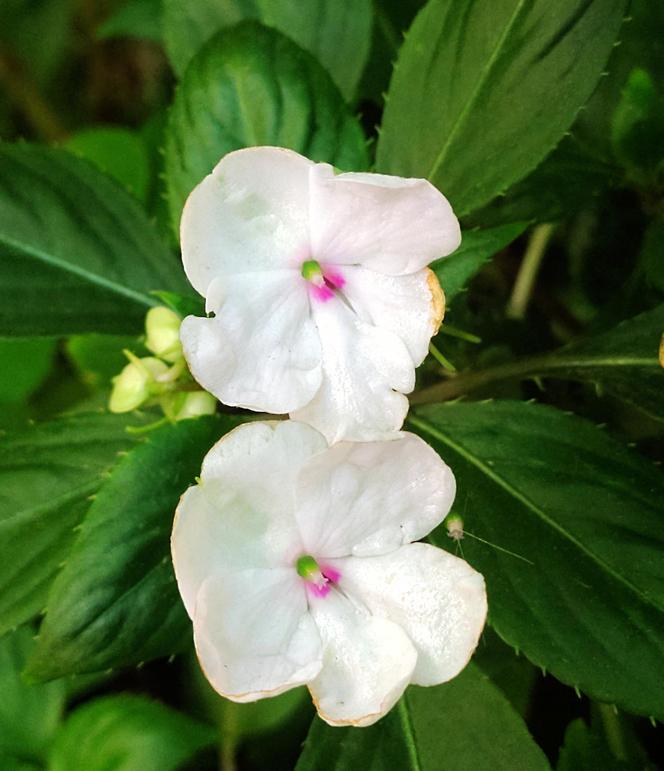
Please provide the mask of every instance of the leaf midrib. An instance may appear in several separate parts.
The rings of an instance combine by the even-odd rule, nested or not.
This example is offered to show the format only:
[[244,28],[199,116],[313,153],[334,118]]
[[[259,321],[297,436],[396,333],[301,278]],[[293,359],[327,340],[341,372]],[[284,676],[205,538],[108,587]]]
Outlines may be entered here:
[[643,603],[660,611],[664,610],[654,598],[649,597],[639,588],[615,570],[574,536],[563,528],[527,497],[470,451],[447,436],[438,428],[433,427],[430,423],[414,416],[409,416],[408,420],[413,425],[451,448],[459,454],[532,512],[543,522],[572,544],[592,561],[636,595]]
[[484,86],[488,76],[500,53],[505,41],[513,29],[514,25],[524,6],[526,0],[518,0],[517,4],[504,29],[480,73],[478,80],[465,105],[458,115],[451,127],[446,139],[437,155],[427,176],[428,180],[433,181],[448,153],[454,139],[466,117],[472,108]]
[[5,246],[14,251],[23,254],[57,269],[81,278],[90,283],[127,298],[145,307],[149,308],[157,304],[157,300],[152,298],[148,295],[117,283],[97,274],[93,273],[73,264],[60,259],[46,252],[10,238],[0,233],[0,246]]

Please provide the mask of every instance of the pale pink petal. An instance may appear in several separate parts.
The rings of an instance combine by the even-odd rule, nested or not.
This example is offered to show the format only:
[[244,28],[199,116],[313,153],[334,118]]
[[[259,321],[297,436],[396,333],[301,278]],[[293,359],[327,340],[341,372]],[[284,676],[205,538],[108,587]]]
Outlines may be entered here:
[[402,433],[391,441],[360,443],[340,443],[313,457],[302,466],[297,482],[296,503],[296,516],[305,551],[321,559],[354,555],[358,556],[385,554],[426,535],[444,519],[452,504],[456,490],[454,477],[450,469],[424,441],[413,434]]
[[361,605],[334,589],[326,597],[310,599],[311,613],[317,625],[323,646],[322,670],[309,686],[313,698],[320,716],[331,725],[368,726],[383,717],[399,699],[409,682],[417,659],[416,651],[408,637],[399,626],[386,619],[373,616]]
[[412,273],[422,269],[434,260],[451,253],[460,245],[460,226],[446,198],[427,180],[366,173],[335,173],[330,164],[317,164],[310,169],[310,191],[311,198],[310,221],[312,254],[315,259],[336,264],[358,264],[378,272],[396,275]]
[[248,423],[233,430],[212,447],[204,459],[199,484],[186,491],[177,508],[171,541],[172,555],[178,587],[188,613],[193,616],[195,600],[201,584],[208,576],[246,568],[289,567],[304,551],[295,519],[295,478],[305,460],[326,447],[325,439],[311,427],[289,421],[270,423]]
[[340,271],[344,278],[343,293],[362,320],[396,334],[405,344],[413,361],[414,366],[419,366],[428,354],[430,339],[438,331],[444,311],[444,298],[436,277],[431,270],[427,269],[406,275],[394,276],[376,272],[360,266],[345,266]]
[[194,378],[224,404],[277,414],[297,409],[311,400],[321,384],[321,350],[318,332],[311,317],[307,286],[297,270],[283,270],[261,273],[240,273],[215,280],[211,285],[207,306],[216,312],[215,318],[186,317],[183,322],[180,333],[184,353]]
[[388,618],[406,631],[417,650],[418,658],[412,678],[412,683],[428,686],[444,682],[454,677],[465,667],[477,645],[486,618],[487,602],[483,577],[463,560],[428,544],[414,543],[403,546],[394,552],[376,557],[348,557],[331,562],[340,575],[339,586],[348,595],[359,598],[374,615]]
[[304,586],[292,569],[246,570],[206,579],[198,592],[194,616],[194,641],[201,666],[207,678],[216,691],[233,701],[246,702],[277,694],[308,682],[319,673],[322,662],[321,640],[317,628],[308,610]]
[[326,301],[312,301],[312,312],[320,337],[322,353],[322,383],[313,398],[301,408],[289,411],[292,418],[311,424],[325,435],[329,443],[343,440],[362,441],[386,438],[401,427],[408,409],[408,400],[403,394],[413,390],[415,379],[413,362],[404,343],[396,334],[363,321],[351,310],[338,295]]
[[204,297],[213,278],[234,273],[298,267],[310,252],[308,215],[309,207],[309,171],[313,163],[299,154],[283,148],[267,147],[252,147],[226,154],[212,172],[192,191],[184,207],[180,229],[183,264],[187,277],[197,291]]

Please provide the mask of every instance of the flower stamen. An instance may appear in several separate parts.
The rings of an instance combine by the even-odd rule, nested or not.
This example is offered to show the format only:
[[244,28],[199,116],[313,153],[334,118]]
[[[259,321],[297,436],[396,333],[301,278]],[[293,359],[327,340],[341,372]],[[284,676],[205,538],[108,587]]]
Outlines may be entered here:
[[335,296],[335,291],[341,288],[345,283],[344,277],[337,271],[332,271],[322,267],[317,260],[307,260],[302,263],[301,270],[301,274],[305,280],[310,283],[312,293],[316,299],[325,302]]
[[337,582],[340,576],[338,571],[330,566],[320,566],[314,557],[310,555],[302,555],[296,562],[296,570],[299,576],[305,580],[308,588],[315,596],[322,597],[326,596],[329,592],[331,588],[329,584]]

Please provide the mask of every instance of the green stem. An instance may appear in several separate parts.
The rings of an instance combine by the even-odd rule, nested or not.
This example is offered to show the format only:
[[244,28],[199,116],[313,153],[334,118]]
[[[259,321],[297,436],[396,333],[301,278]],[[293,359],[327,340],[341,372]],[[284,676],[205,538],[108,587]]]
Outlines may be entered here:
[[546,371],[549,363],[549,357],[544,355],[517,360],[481,371],[458,374],[441,383],[431,386],[413,394],[410,399],[412,404],[420,404],[433,403],[453,399],[495,381],[511,379],[533,377]]
[[546,223],[535,227],[531,233],[526,251],[516,279],[512,293],[506,309],[507,318],[518,320],[524,319],[530,298],[546,248],[554,231],[554,224]]
[[235,743],[228,735],[224,735],[220,744],[219,751],[219,761],[220,771],[237,771],[236,752],[236,747]]
[[429,350],[431,354],[441,366],[446,371],[452,373],[456,373],[456,368],[440,351],[433,343],[430,343]]
[[447,323],[443,323],[439,331],[440,334],[444,334],[461,340],[475,344],[478,344],[482,342],[481,338],[473,334],[460,329]]
[[606,704],[599,704],[599,711],[606,736],[609,749],[616,759],[621,760],[627,760],[628,755],[626,750],[625,741],[619,717],[613,706]]

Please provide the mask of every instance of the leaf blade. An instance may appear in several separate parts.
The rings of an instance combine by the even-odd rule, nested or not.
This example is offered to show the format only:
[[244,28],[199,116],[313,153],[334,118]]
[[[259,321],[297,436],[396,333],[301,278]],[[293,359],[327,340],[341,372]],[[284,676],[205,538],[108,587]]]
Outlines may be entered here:
[[[664,490],[664,483],[653,467],[584,420],[541,405],[512,402],[458,403],[419,410],[410,423],[453,467],[460,487],[455,510],[464,517],[469,530],[512,555],[471,539],[464,542],[464,554],[487,579],[492,624],[503,639],[563,681],[579,687],[600,700],[621,705],[640,714],[664,715],[664,704],[652,680],[662,668],[664,593],[664,579],[658,554],[662,539],[658,500]],[[431,536],[439,546],[449,545],[442,527]]]
[[124,428],[131,423],[141,424],[141,417],[90,414],[59,419],[4,436],[0,452],[0,619],[0,634],[21,623],[42,610],[50,584],[74,539],[74,529],[79,523],[89,505],[89,498],[102,485],[102,476],[116,462],[118,452],[124,451],[134,441]]
[[[553,9],[546,1],[504,0],[493,4],[491,14],[471,1],[430,0],[416,19],[401,50],[390,87],[377,153],[378,168],[386,173],[426,177],[444,191],[460,216],[470,213],[526,175],[558,143],[591,93],[610,52],[625,10],[625,2],[567,1]],[[527,119],[529,131],[520,130]]]
[[237,419],[210,416],[167,425],[152,432],[145,441],[124,456],[95,498],[65,566],[54,582],[48,598],[48,609],[40,631],[39,644],[28,665],[30,675],[39,679],[49,679],[71,673],[85,673],[133,664],[175,652],[191,635],[191,626],[178,595],[171,563],[169,543],[173,513],[180,496],[198,473],[203,456],[224,431],[238,423]]
[[0,273],[0,335],[19,336],[52,336],[90,331],[130,333],[140,331],[142,319],[147,309],[157,303],[150,292],[155,289],[187,290],[180,266],[160,241],[137,203],[120,187],[86,162],[60,150],[37,146],[0,144]]

